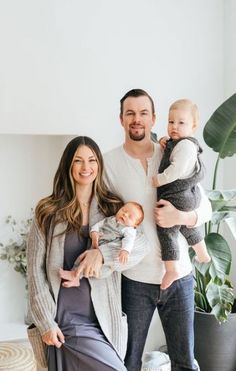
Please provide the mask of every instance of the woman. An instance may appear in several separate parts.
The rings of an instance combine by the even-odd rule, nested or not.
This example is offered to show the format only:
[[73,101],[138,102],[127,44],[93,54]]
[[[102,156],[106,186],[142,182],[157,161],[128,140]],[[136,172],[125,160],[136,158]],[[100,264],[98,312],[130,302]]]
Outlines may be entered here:
[[[36,208],[35,217],[28,240],[27,257],[29,297],[29,309],[33,324],[28,328],[28,333],[34,352],[36,360],[50,371],[109,371],[113,370],[122,371],[126,370],[123,361],[127,340],[127,328],[126,319],[121,312],[120,289],[120,275],[118,271],[126,269],[140,261],[146,253],[146,241],[142,233],[137,234],[136,247],[133,251],[127,264],[122,266],[117,259],[118,252],[111,246],[105,245],[100,249],[85,251],[90,247],[89,234],[89,226],[105,217],[114,215],[122,205],[122,201],[116,196],[110,193],[103,182],[103,161],[101,153],[96,143],[91,138],[79,136],[75,138],[69,143],[64,151],[54,179],[53,193],[39,202]],[[61,284],[59,272],[61,268],[70,269],[82,258],[77,259],[78,255],[82,256],[89,253],[93,256],[101,255],[102,266],[101,275],[102,279],[90,278],[82,278],[78,287],[68,288],[67,284]],[[86,277],[98,275],[98,271],[91,272],[86,268],[83,273]]]

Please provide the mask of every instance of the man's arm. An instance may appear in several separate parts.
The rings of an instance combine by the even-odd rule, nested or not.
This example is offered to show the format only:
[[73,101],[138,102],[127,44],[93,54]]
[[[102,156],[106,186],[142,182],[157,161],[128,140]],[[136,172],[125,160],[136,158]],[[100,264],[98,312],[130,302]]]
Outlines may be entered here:
[[196,223],[193,225],[186,224],[189,226],[197,227],[211,220],[212,216],[212,209],[211,204],[205,192],[204,191],[203,187],[199,184],[198,186],[201,193],[201,199],[199,207],[195,210],[197,217]]

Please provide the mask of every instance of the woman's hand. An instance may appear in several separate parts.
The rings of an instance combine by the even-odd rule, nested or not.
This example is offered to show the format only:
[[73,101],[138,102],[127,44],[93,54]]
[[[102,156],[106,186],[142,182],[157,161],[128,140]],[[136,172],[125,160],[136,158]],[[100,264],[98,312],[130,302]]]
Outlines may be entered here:
[[102,266],[103,262],[103,258],[100,249],[92,249],[86,251],[79,256],[80,261],[79,265],[75,270],[71,271],[60,269],[59,271],[59,275],[64,281],[62,284],[64,288],[76,287],[80,286],[80,279],[83,277],[99,277],[100,270]]
[[80,262],[79,266],[77,269],[77,277],[82,275],[87,278],[90,277],[98,277],[103,263],[103,257],[101,251],[98,249],[92,249],[86,251],[82,254],[79,256]]
[[101,251],[98,249],[92,249],[86,251],[79,256],[80,263],[77,269],[75,270],[70,272],[70,274],[65,275],[66,271],[60,270],[59,275],[60,273],[60,277],[64,279],[68,279],[69,280],[63,282],[63,287],[69,288],[70,287],[79,286],[78,280],[82,277],[99,277],[100,270],[102,266],[103,262],[103,257]]
[[181,225],[194,226],[197,220],[197,216],[195,211],[188,211],[190,212],[181,211],[177,209],[168,201],[164,200],[161,200],[156,203],[156,206],[154,210],[154,216],[156,224],[163,228],[170,228],[176,225]]
[[53,345],[57,347],[58,348],[60,348],[64,342],[65,342],[63,333],[62,332],[59,327],[57,327],[48,331],[42,335],[42,341],[48,345]]

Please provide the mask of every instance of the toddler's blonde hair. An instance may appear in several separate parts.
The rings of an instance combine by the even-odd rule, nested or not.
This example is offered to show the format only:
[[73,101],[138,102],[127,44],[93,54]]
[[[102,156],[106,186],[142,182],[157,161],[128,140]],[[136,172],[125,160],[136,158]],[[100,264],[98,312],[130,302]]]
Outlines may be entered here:
[[176,101],[172,104],[171,105],[169,109],[169,112],[173,110],[181,108],[182,109],[189,109],[193,117],[194,121],[197,127],[199,124],[199,110],[196,104],[191,101],[192,100],[186,99],[181,99]]

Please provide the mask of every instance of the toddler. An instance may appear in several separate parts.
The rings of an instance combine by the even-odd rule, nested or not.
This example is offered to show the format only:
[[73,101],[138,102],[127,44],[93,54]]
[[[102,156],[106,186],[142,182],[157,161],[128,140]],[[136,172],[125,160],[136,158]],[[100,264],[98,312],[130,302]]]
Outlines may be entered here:
[[[161,162],[158,175],[153,177],[153,186],[157,188],[157,194],[158,200],[163,199],[167,200],[173,204],[178,210],[189,211],[193,210],[199,206],[200,198],[200,193],[197,184],[203,177],[203,164],[199,156],[202,150],[193,135],[198,126],[199,115],[197,106],[187,99],[183,99],[175,102],[170,106],[168,122],[168,134],[170,139],[164,137],[160,143],[164,149],[164,153]],[[162,251],[162,258],[165,264],[166,271],[161,284],[161,288],[165,289],[171,285],[179,277],[177,260],[179,259],[178,235],[179,231],[184,235],[189,245],[193,247],[197,255],[196,259],[201,263],[206,263],[211,260],[206,247],[201,231],[197,228],[190,228],[183,226],[175,226],[171,228],[162,228],[157,226],[158,235]]]

